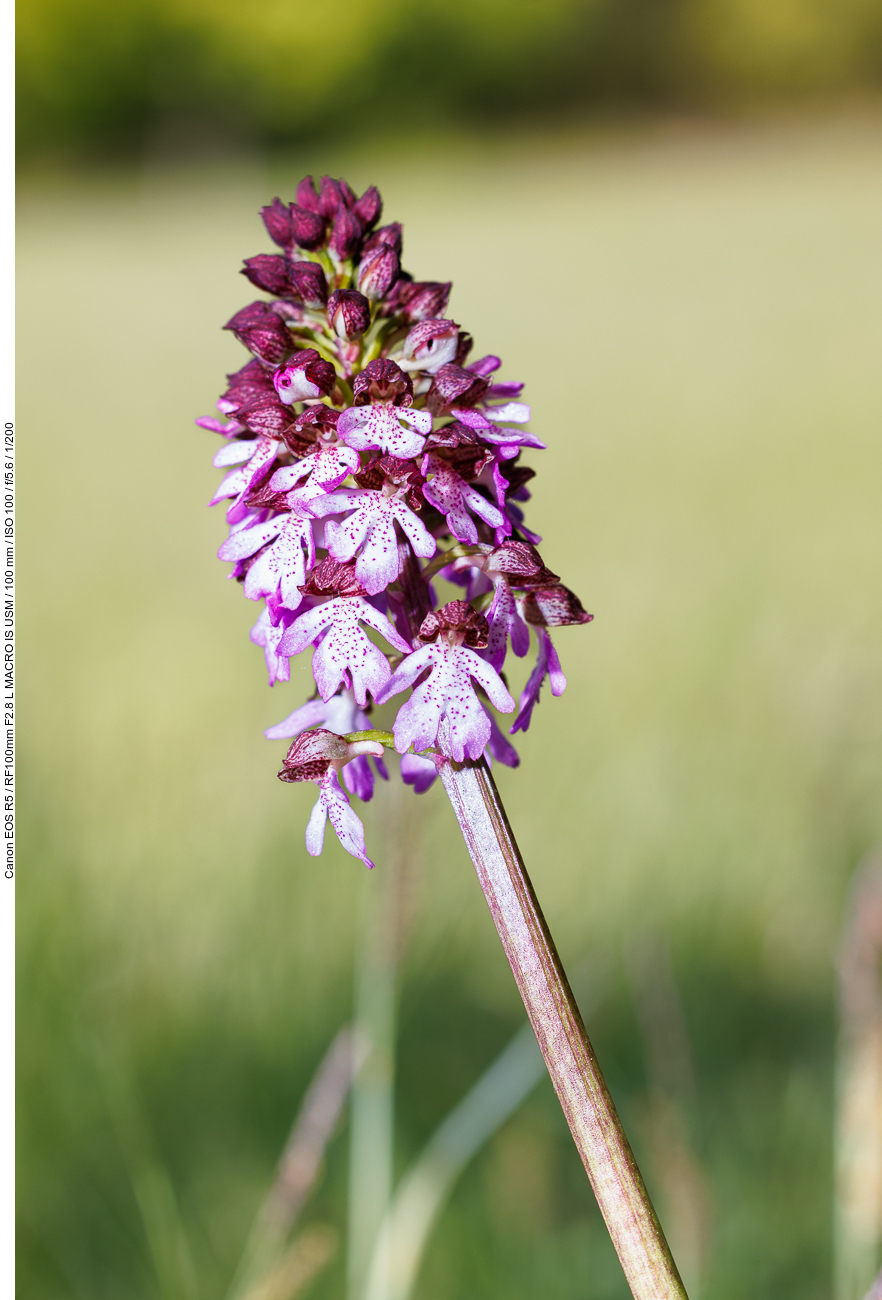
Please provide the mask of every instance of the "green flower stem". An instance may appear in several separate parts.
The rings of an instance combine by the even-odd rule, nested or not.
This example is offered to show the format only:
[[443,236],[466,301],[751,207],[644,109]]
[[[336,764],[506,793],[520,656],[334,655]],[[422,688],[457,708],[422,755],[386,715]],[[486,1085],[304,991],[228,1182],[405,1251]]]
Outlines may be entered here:
[[483,760],[458,765],[444,759],[439,769],[550,1075],[635,1300],[686,1300],[686,1293],[594,1053],[491,774]]

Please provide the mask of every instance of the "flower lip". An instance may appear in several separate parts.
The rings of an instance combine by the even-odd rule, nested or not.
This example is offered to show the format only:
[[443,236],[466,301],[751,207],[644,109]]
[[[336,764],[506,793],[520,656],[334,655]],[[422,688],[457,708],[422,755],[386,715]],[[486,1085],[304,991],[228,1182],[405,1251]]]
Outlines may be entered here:
[[354,379],[353,390],[355,406],[377,403],[390,403],[397,406],[410,406],[413,400],[413,383],[411,379],[396,362],[386,359],[378,359],[369,363]]
[[455,600],[443,606],[440,610],[427,614],[420,627],[418,635],[420,640],[426,643],[434,641],[443,634],[453,643],[467,646],[473,649],[483,649],[487,646],[489,634],[489,625],[486,618],[465,601]]

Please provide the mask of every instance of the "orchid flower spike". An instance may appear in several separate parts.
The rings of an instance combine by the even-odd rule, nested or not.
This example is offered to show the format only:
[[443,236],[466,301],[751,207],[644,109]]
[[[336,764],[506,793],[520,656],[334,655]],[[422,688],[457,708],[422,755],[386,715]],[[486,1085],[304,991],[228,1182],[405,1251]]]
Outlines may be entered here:
[[[531,408],[520,400],[522,383],[499,379],[500,358],[492,354],[472,358],[472,336],[447,315],[450,283],[416,281],[402,266],[402,227],[394,222],[379,227],[383,201],[373,186],[358,198],[345,181],[324,177],[317,188],[308,176],[297,187],[294,203],[275,198],[260,214],[275,247],[246,258],[242,274],[265,297],[244,307],[225,325],[251,354],[216,403],[221,417],[205,416],[196,423],[222,440],[213,462],[225,474],[210,504],[225,503],[229,534],[218,551],[249,598],[263,606],[250,637],[264,651],[270,684],[290,682],[290,657],[309,652],[317,694],[265,733],[272,740],[293,740],[278,776],[285,782],[315,780],[321,791],[307,830],[308,852],[318,854],[329,818],[345,850],[367,863],[363,829],[348,797],[371,798],[375,774],[385,779],[384,746],[400,755],[400,777],[419,794],[430,787],[442,762],[520,761],[496,714],[514,715],[512,733],[528,729],[546,680],[554,697],[567,685],[549,629],[591,621],[578,599],[545,564],[523,516],[534,472],[520,457],[546,445],[527,429]],[[532,636],[537,660],[516,704],[501,674],[510,649],[516,660],[528,655]],[[439,606],[431,580],[438,573],[461,588],[462,598]],[[368,711],[389,706],[388,732],[372,731]]]

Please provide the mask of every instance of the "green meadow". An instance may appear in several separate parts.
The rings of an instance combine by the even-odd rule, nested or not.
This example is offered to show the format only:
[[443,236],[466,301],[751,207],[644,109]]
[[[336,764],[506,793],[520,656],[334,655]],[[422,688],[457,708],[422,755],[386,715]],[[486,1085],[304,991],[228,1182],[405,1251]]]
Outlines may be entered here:
[[[538,470],[527,522],[544,537],[542,554],[596,618],[555,638],[570,685],[562,699],[544,698],[520,744],[521,766],[496,777],[565,965],[595,972],[588,1028],[664,1221],[678,1220],[677,1193],[662,1159],[652,1060],[633,953],[648,936],[669,955],[696,1087],[681,1135],[706,1194],[700,1300],[824,1300],[831,1295],[836,949],[850,877],[863,856],[881,841],[882,619],[882,119],[871,114],[750,125],[415,139],[315,155],[26,178],[21,188],[19,273],[20,739],[20,1294],[32,1300],[207,1300],[223,1296],[305,1087],[334,1034],[352,1015],[353,956],[360,915],[395,849],[389,792],[365,811],[372,875],[328,838],[321,859],[307,857],[302,834],[315,791],[275,780],[284,745],[261,735],[308,696],[308,667],[271,691],[248,630],[256,615],[215,557],[224,519],[204,506],[216,485],[213,436],[194,427],[246,354],[219,326],[254,293],[236,271],[242,258],[269,248],[256,210],[310,169],[381,187],[387,219],[405,222],[404,264],[420,278],[454,280],[450,314],[521,380],[548,450],[524,458]],[[414,799],[406,877],[408,928],[400,979],[395,1165],[400,1171],[524,1021],[516,990],[442,790]],[[626,1287],[550,1085],[544,1081],[467,1168],[434,1232],[418,1283],[419,1300],[626,1300]],[[340,1248],[307,1292],[315,1300],[343,1296],[347,1150],[342,1122],[304,1219],[336,1230]]]

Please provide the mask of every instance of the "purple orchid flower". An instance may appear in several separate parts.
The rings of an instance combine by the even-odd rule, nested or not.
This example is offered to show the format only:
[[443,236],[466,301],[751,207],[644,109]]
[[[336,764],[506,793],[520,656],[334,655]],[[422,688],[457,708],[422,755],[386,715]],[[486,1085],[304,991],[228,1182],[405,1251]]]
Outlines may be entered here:
[[[588,621],[591,615],[543,564],[523,515],[533,470],[521,462],[521,453],[545,445],[525,427],[531,417],[519,382],[500,381],[501,358],[489,353],[469,362],[473,338],[446,316],[451,284],[413,280],[401,267],[402,227],[394,222],[378,228],[383,203],[373,187],[358,198],[345,181],[325,176],[317,186],[309,176],[298,185],[294,204],[275,199],[261,214],[278,251],[246,258],[243,275],[273,299],[245,306],[226,325],[253,355],[228,381],[216,406],[224,419],[204,416],[196,423],[224,439],[213,461],[225,473],[211,504],[225,501],[230,532],[218,551],[248,599],[265,602],[250,637],[264,652],[270,684],[290,680],[289,657],[310,649],[318,693],[266,734],[294,741],[283,768],[283,780],[315,779],[321,787],[309,834],[310,852],[318,852],[329,817],[346,849],[366,861],[363,831],[343,792],[370,799],[376,773],[387,778],[380,752],[349,749],[342,737],[370,732],[367,698],[384,702],[413,687],[392,724],[402,780],[421,793],[435,781],[442,757],[518,765],[518,756],[493,712],[516,712],[512,732],[527,728],[545,680],[558,695],[566,683],[548,629]],[[530,626],[537,630],[537,661],[516,709],[500,673],[510,649],[516,660],[528,654]],[[435,574],[459,584],[465,598],[437,609]]]
[[306,848],[313,857],[322,853],[326,825],[329,818],[343,848],[370,868],[375,864],[367,857],[363,824],[350,806],[348,797],[339,785],[338,772],[353,760],[366,755],[382,757],[383,746],[375,741],[348,742],[328,730],[316,729],[297,736],[288,752],[278,775],[281,780],[291,783],[313,780],[319,787],[319,798],[311,814],[306,832]]
[[426,669],[432,669],[428,678],[417,686],[409,700],[399,709],[394,728],[396,750],[401,754],[411,747],[418,751],[434,746],[456,761],[479,758],[490,740],[491,730],[490,721],[471,683],[473,678],[484,688],[491,703],[503,713],[514,711],[515,703],[494,669],[467,644],[480,648],[487,647],[487,621],[464,601],[454,601],[424,619],[419,636],[425,644],[405,659],[377,699],[380,704],[415,683]]
[[436,549],[436,542],[419,518],[409,507],[405,499],[405,488],[399,488],[390,496],[386,490],[356,489],[342,489],[317,499],[310,507],[314,515],[318,517],[352,511],[341,523],[330,522],[325,529],[328,550],[335,559],[345,562],[356,556],[355,575],[369,595],[376,595],[397,579],[399,571],[399,556],[394,523],[399,524],[416,554],[423,558],[432,558]]
[[301,615],[285,634],[279,645],[279,654],[296,655],[312,643],[315,647],[312,666],[313,674],[323,700],[328,701],[342,685],[351,686],[358,704],[365,707],[368,690],[376,699],[392,674],[387,657],[367,636],[359,624],[366,623],[380,633],[388,643],[403,653],[409,653],[410,647],[396,631],[391,622],[360,595],[337,597]]
[[264,436],[255,439],[229,442],[216,453],[212,463],[217,467],[235,466],[226,475],[209,503],[210,507],[227,498],[235,498],[227,511],[227,523],[234,524],[244,517],[248,509],[245,499],[248,494],[269,472],[279,452],[281,445],[278,441]]
[[424,497],[445,516],[449,530],[456,539],[467,544],[475,544],[478,540],[477,529],[469,514],[470,510],[492,527],[507,534],[512,530],[504,514],[457,474],[450,465],[436,456],[429,454],[423,458],[422,471],[427,480],[423,488]]
[[352,406],[342,413],[337,425],[338,434],[347,445],[357,450],[380,450],[395,457],[408,458],[418,456],[424,448],[426,438],[432,427],[432,415],[426,411],[375,403],[368,406]]
[[[352,689],[343,689],[327,701],[313,699],[298,707],[281,722],[264,730],[266,739],[292,739],[313,728],[320,727],[339,736],[370,729],[370,721],[366,713],[357,705]],[[359,755],[346,764],[342,771],[343,782],[349,792],[366,803],[373,797],[374,777],[367,755]],[[388,780],[389,774],[382,757],[372,754],[371,761],[381,779]]]

